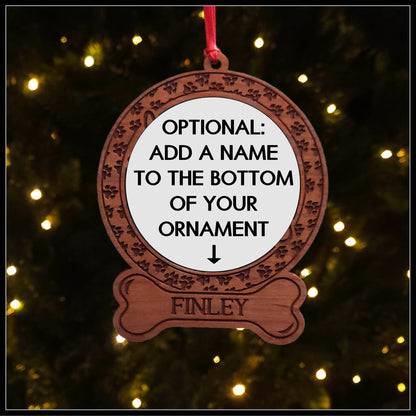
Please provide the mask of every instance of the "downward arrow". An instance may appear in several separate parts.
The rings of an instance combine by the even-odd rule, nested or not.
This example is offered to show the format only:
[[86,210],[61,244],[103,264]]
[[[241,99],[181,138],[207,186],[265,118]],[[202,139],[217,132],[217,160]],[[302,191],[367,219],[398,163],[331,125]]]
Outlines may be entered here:
[[220,260],[221,258],[216,257],[216,245],[212,245],[212,257],[207,259],[214,264]]

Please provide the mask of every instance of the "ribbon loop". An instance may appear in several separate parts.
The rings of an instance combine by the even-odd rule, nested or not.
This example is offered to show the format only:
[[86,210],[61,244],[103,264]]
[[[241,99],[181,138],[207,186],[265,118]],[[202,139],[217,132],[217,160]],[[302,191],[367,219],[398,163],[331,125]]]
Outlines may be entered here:
[[218,54],[222,52],[220,50],[216,44],[216,25],[215,6],[204,6],[204,12],[205,28],[207,47],[204,51],[204,55],[209,58],[212,63],[217,62],[218,60]]

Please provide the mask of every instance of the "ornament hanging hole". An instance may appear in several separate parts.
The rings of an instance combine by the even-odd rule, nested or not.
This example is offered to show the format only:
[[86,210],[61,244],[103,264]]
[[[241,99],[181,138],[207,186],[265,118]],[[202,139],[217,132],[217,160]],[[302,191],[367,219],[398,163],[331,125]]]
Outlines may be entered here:
[[218,60],[214,62],[212,62],[208,56],[205,58],[204,63],[204,70],[209,71],[217,71],[215,70],[227,71],[228,69],[229,63],[228,59],[224,54],[220,53],[218,55]]

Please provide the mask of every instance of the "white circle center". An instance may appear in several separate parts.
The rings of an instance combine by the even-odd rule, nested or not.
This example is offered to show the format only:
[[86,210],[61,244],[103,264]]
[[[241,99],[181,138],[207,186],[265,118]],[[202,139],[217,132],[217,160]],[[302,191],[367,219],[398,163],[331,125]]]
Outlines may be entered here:
[[154,250],[166,259],[182,267],[203,272],[222,272],[246,266],[267,254],[282,238],[290,225],[297,210],[300,192],[300,174],[295,154],[287,138],[279,127],[267,116],[256,108],[236,100],[218,97],[202,97],[183,102],[170,108],[157,117],[144,131],[137,141],[131,153],[126,173],[126,199],[131,216],[140,234]]

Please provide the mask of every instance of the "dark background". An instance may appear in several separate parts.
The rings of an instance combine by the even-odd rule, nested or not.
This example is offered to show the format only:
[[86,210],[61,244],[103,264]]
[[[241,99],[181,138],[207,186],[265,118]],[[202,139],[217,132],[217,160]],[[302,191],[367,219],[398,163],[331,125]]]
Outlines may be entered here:
[[[328,164],[329,194],[326,216],[314,244],[292,272],[308,268],[312,271],[304,280],[307,287],[317,286],[319,296],[307,299],[301,309],[307,323],[303,335],[292,344],[284,346],[269,345],[248,330],[172,328],[143,343],[116,343],[112,317],[118,305],[112,295],[112,282],[127,266],[107,236],[97,208],[96,179],[100,153],[111,127],[130,102],[154,84],[176,74],[203,68],[205,41],[204,20],[198,16],[203,7],[6,7],[7,236],[7,264],[16,266],[17,274],[7,277],[7,365],[6,408],[11,409],[131,409],[133,398],[141,398],[141,409],[405,409],[409,408],[409,196],[409,7],[217,7],[217,44],[230,61],[230,69],[263,79],[289,96],[309,118],[322,143]],[[231,391],[236,382],[246,385],[245,395],[236,398]],[[37,91],[28,90],[27,81],[34,76],[40,81]],[[82,62],[87,54],[95,57],[95,66],[87,69]],[[29,195],[34,188],[42,189],[43,197],[36,202]],[[332,226],[342,219],[346,230],[336,233]],[[318,381],[314,373],[324,367],[328,377]],[[19,298],[23,307],[13,311],[8,303]],[[46,232],[40,225],[49,216],[53,227]],[[391,149],[393,156],[386,160],[379,156],[384,149]],[[348,248],[343,241],[352,235],[358,243]],[[257,50],[252,43],[260,35],[265,45]],[[130,40],[137,33],[144,39],[137,47]],[[335,102],[338,112],[329,115],[325,108]],[[304,72],[310,78],[304,85],[296,79]],[[397,390],[399,382],[407,385],[404,393]],[[351,382],[355,374],[360,374],[361,383]],[[212,358],[218,355],[222,360],[216,365]]]

